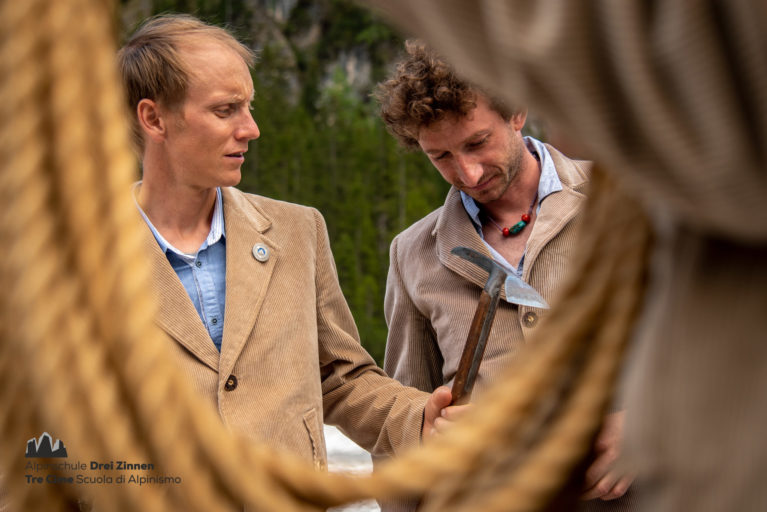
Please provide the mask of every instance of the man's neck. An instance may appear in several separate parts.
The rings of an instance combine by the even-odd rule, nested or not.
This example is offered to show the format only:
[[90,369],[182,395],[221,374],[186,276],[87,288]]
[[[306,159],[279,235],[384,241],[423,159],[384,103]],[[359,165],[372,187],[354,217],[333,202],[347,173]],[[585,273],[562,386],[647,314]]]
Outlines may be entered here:
[[483,212],[498,222],[504,224],[509,223],[513,218],[516,223],[521,212],[527,212],[537,196],[541,173],[540,163],[529,151],[524,154],[521,170],[509,186],[503,196],[494,201],[480,205]]
[[145,174],[144,179],[137,193],[137,200],[142,209],[159,233],[172,245],[177,249],[186,253],[193,253],[197,251],[210,232],[211,222],[216,199],[216,188],[196,189],[188,186],[158,181]]
[[[500,254],[512,265],[516,267],[525,253],[527,241],[530,236],[536,219],[535,204],[537,196],[541,170],[539,161],[527,151],[524,156],[522,167],[519,173],[502,197],[495,201],[481,205],[482,213],[480,217],[483,224],[484,240]],[[521,220],[523,214],[529,215],[529,219],[524,228],[517,234],[510,236],[503,235],[503,227],[510,229]]]

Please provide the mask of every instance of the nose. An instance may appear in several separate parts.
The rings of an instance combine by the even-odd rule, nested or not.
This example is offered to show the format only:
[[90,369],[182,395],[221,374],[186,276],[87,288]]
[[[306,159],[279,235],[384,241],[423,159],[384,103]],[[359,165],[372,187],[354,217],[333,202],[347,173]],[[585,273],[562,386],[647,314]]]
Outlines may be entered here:
[[482,165],[474,158],[462,155],[457,155],[455,159],[457,169],[456,170],[460,180],[466,187],[473,187],[477,185],[482,177],[483,173]]
[[246,110],[243,116],[243,120],[241,125],[236,132],[236,138],[239,140],[245,140],[247,141],[256,139],[260,137],[260,131],[252,115],[250,110]]

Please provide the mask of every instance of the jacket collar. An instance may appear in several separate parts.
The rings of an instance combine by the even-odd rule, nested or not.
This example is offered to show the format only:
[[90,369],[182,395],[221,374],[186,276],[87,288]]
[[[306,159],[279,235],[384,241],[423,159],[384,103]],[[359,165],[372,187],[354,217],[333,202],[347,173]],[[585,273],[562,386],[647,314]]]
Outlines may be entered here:
[[[523,278],[527,281],[537,257],[546,245],[576,215],[585,196],[582,191],[587,181],[587,163],[579,164],[567,158],[547,143],[547,147],[552,157],[564,190],[550,194],[542,204],[531,234],[526,251]],[[489,251],[475,229],[462,203],[459,191],[451,187],[432,232],[436,239],[436,247],[439,260],[443,265],[482,288],[487,280],[487,272],[450,252],[455,246],[466,246],[491,258]],[[501,296],[505,300],[505,292],[502,287]]]
[[[206,365],[226,376],[230,373],[253,328],[275,266],[280,254],[280,247],[265,235],[272,226],[272,220],[252,201],[242,193],[232,188],[223,188],[222,192],[224,215],[227,235],[226,258],[226,294],[224,330],[221,354],[217,351],[183,286],[148,228],[146,232],[145,246],[152,262],[152,277],[159,296],[159,309],[156,320],[159,326]],[[253,246],[259,242],[269,249],[269,259],[262,263],[254,258]]]

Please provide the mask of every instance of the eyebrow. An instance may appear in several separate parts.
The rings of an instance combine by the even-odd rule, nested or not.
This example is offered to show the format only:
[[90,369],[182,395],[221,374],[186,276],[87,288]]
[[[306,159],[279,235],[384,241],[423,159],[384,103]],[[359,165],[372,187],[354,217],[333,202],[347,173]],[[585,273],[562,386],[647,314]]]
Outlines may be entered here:
[[229,99],[231,103],[251,102],[254,101],[255,95],[255,91],[251,93],[249,97],[243,96],[245,95],[235,94],[229,97]]
[[[465,145],[469,143],[474,139],[486,136],[490,134],[492,130],[486,129],[481,129],[465,138],[461,141],[461,145]],[[438,154],[443,152],[446,150],[439,148],[422,149],[427,154]]]
[[255,100],[255,91],[253,91],[248,98],[238,93],[233,94],[229,95],[223,95],[217,98],[214,98],[211,102],[211,106],[226,105],[230,104],[251,103]]

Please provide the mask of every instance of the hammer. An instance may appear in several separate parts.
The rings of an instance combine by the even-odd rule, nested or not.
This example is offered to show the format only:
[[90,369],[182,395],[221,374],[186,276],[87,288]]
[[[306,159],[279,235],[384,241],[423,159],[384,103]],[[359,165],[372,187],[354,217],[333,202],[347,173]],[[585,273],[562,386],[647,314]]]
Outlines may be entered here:
[[490,258],[472,249],[465,247],[456,247],[450,252],[488,271],[489,275],[479,300],[470,328],[452,388],[453,404],[465,404],[470,400],[473,387],[485,349],[490,330],[492,326],[500,297],[501,286],[505,284],[506,298],[507,302],[544,308],[548,308],[547,303],[534,288],[513,274],[508,273],[503,267]]

